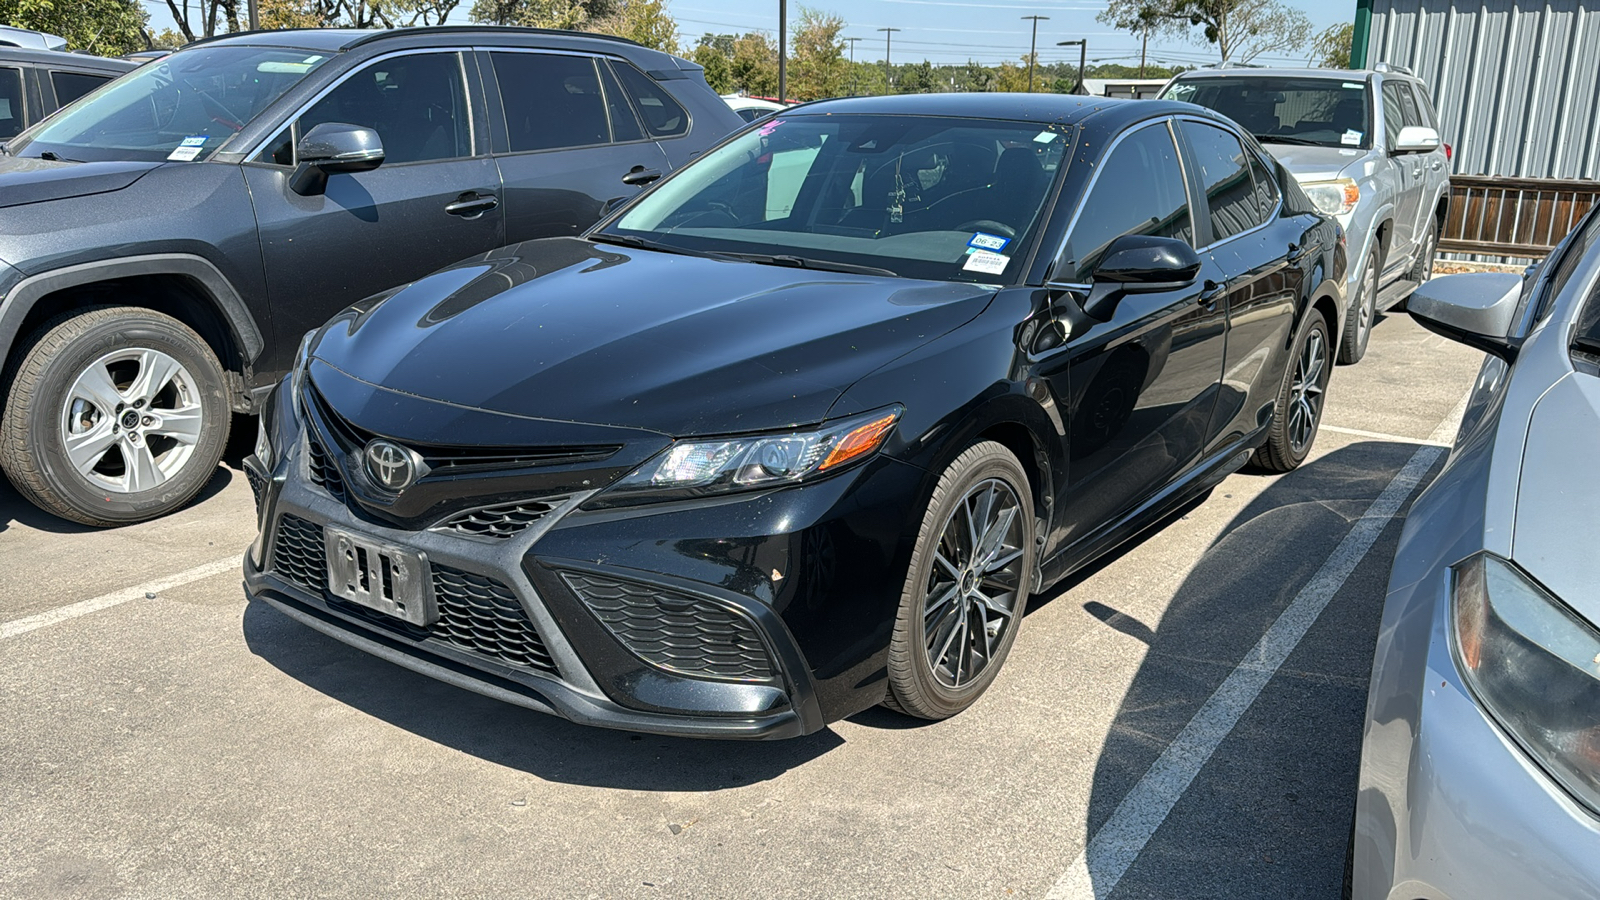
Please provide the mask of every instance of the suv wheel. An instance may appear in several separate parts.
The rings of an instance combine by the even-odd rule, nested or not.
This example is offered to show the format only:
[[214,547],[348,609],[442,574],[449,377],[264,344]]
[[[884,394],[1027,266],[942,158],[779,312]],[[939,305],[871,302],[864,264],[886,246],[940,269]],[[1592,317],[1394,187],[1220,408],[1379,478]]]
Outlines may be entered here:
[[1253,465],[1270,472],[1288,472],[1298,467],[1309,455],[1319,428],[1326,388],[1332,369],[1329,353],[1329,328],[1325,318],[1313,311],[1294,346],[1274,408],[1267,442],[1257,450],[1252,459]]
[[1338,360],[1342,364],[1354,364],[1364,357],[1370,338],[1371,330],[1377,315],[1376,306],[1380,273],[1380,258],[1376,248],[1369,252],[1363,277],[1346,319],[1343,336],[1340,344]]
[[974,703],[995,679],[1016,637],[1032,585],[1035,552],[1032,498],[1026,474],[1014,455],[998,442],[981,442],[967,449],[943,473],[923,517],[893,631],[888,663],[890,687],[884,705],[923,719],[943,719],[957,714]]
[[230,417],[222,369],[208,345],[191,329],[169,316],[140,308],[104,307],[65,315],[45,324],[34,336],[30,348],[13,369],[0,443],[0,465],[18,490],[39,507],[73,521],[94,526],[112,526],[148,520],[176,510],[194,498],[214,474],[228,436]]
[[1428,229],[1420,246],[1418,258],[1408,278],[1419,285],[1427,282],[1432,276],[1436,260],[1438,239],[1438,223],[1436,219],[1430,217]]

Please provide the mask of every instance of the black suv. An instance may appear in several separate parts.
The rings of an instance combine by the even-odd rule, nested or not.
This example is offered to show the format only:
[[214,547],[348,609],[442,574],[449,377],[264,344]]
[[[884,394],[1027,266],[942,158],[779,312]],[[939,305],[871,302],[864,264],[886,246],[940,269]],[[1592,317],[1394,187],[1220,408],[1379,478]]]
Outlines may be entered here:
[[53,51],[22,49],[0,46],[0,141],[10,139],[56,110],[137,66],[134,62]]
[[288,367],[303,334],[353,302],[495,247],[538,237],[578,234],[610,207],[744,124],[708,86],[693,63],[619,39],[524,29],[444,27],[382,32],[323,30],[263,32],[203,41],[132,72],[11,140],[0,162],[0,396],[0,465],[23,495],[50,512],[90,525],[116,525],[160,516],[190,501],[212,475],[227,438],[231,410],[249,413]]

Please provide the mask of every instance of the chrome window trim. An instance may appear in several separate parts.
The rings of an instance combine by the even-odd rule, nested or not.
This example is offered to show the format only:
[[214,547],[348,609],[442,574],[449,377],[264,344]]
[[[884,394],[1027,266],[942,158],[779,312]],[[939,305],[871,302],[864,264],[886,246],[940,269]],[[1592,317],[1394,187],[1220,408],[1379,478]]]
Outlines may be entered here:
[[[643,122],[638,121],[634,113],[642,138],[624,141],[617,140],[614,126],[612,122],[605,80],[598,67],[604,60],[612,58],[601,54],[575,50],[522,47],[479,47],[479,51],[491,54],[509,52],[533,55],[555,55],[587,58],[596,68],[596,75],[606,113],[611,140],[607,142],[516,151],[495,152],[491,141],[489,156],[498,158],[616,146],[627,146],[652,143],[657,140],[649,136]],[[503,115],[504,111],[504,96],[497,73],[493,72]],[[623,95],[623,103],[632,112],[632,103]],[[489,65],[493,68],[492,57]]]
[[391,59],[406,56],[443,53],[457,54],[457,63],[467,101],[468,137],[472,152],[464,156],[454,156],[443,159],[415,161],[425,163],[447,162],[480,157],[477,151],[477,127],[470,88],[471,82],[465,69],[465,54],[473,53],[473,48],[462,46],[445,46],[399,50],[375,56],[356,64],[353,68],[319,91],[284,120],[281,126],[242,154],[245,163],[254,163],[278,169],[285,168],[275,163],[264,163],[255,158],[288,128],[292,128],[302,116],[334,90],[373,65]]
[[[1254,227],[1236,233],[1198,248],[1197,252],[1208,251],[1264,229],[1273,224],[1281,215],[1283,207],[1283,191],[1281,185],[1276,186],[1277,202],[1263,221]],[[1195,116],[1180,115],[1173,118],[1179,121],[1190,121],[1215,128],[1229,134],[1239,141],[1242,149],[1247,153],[1255,153],[1250,145],[1236,132],[1214,121]],[[1273,168],[1263,160],[1262,164],[1271,172]],[[1246,171],[1251,168],[1247,164]]]

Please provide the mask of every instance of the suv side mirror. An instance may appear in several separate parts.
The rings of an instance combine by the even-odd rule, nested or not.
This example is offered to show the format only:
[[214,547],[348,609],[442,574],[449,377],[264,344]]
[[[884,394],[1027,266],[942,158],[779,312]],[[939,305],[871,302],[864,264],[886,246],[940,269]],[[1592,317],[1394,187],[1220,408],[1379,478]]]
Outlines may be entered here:
[[1083,303],[1084,313],[1100,321],[1108,321],[1123,297],[1131,293],[1149,293],[1176,290],[1192,284],[1200,271],[1202,263],[1194,249],[1186,242],[1172,238],[1142,235],[1124,235],[1111,242],[1094,271],[1092,288]]
[[1397,137],[1394,152],[1399,153],[1430,152],[1438,148],[1441,142],[1439,134],[1435,129],[1424,126],[1406,126],[1401,129]]
[[1515,273],[1469,273],[1434,278],[1417,289],[1406,302],[1406,310],[1420,325],[1435,333],[1491,354],[1509,362],[1514,361],[1521,342],[1508,337],[1523,289],[1525,278]]
[[381,165],[385,157],[380,138],[374,129],[343,123],[322,123],[312,128],[296,145],[297,166],[290,182],[290,189],[304,196],[319,194],[326,188],[327,175],[331,173],[368,171]]

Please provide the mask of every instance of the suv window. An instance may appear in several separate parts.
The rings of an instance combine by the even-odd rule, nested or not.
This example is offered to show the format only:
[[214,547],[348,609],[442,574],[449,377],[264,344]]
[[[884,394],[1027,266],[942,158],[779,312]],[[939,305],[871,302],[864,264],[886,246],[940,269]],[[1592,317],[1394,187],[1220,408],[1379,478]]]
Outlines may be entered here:
[[601,75],[604,93],[612,127],[613,141],[617,143],[643,140],[645,136],[620,84],[609,65],[602,64],[598,66]]
[[110,77],[82,73],[53,70],[49,73],[58,106],[64,106],[79,98],[109,81]]
[[1205,76],[1177,79],[1162,91],[1161,98],[1194,103],[1222,113],[1264,143],[1363,148],[1369,146],[1369,102],[1366,81],[1324,77],[1247,76],[1231,74],[1225,77]]
[[491,57],[499,87],[510,152],[520,152],[588,146],[609,143],[612,139],[606,103],[595,61],[592,57],[520,52],[493,52]]
[[21,71],[15,68],[0,68],[0,139],[7,139],[14,136],[23,130],[24,103],[23,99]]
[[1383,116],[1385,132],[1385,148],[1392,152],[1397,143],[1400,130],[1406,125],[1406,113],[1401,84],[1395,81],[1385,81],[1382,86],[1383,106]]
[[1177,150],[1167,124],[1163,123],[1140,128],[1123,139],[1104,162],[1095,184],[1081,206],[1054,280],[1086,284],[1108,245],[1118,237],[1131,234],[1173,237],[1194,244],[1190,210]]
[[385,153],[385,165],[466,157],[472,154],[470,118],[459,54],[452,53],[428,53],[398,56],[373,63],[348,77],[300,118],[298,134],[302,137],[318,124],[336,122],[372,128],[378,133]]
[[689,126],[689,114],[658,84],[630,64],[614,60],[612,65],[626,93],[639,113],[649,133],[656,138],[672,137],[687,133]]
[[1421,84],[1407,82],[1405,86],[1408,94],[1414,96],[1414,108],[1417,115],[1417,120],[1411,124],[1416,124],[1438,129],[1437,117],[1426,91]]
[[1240,142],[1233,134],[1214,126],[1192,121],[1182,121],[1182,127],[1193,154],[1193,162],[1205,194],[1212,231],[1212,241],[1217,242],[1260,225],[1264,220],[1255,198],[1255,187],[1247,162],[1247,155]]

